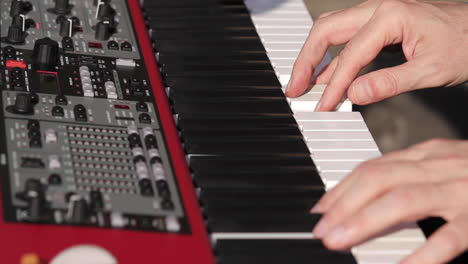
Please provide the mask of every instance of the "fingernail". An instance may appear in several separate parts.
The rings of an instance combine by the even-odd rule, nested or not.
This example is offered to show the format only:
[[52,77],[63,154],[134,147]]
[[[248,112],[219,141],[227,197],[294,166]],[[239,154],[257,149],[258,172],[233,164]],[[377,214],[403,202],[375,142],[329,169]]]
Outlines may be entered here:
[[317,112],[321,110],[322,102],[320,99],[316,106],[314,111]]
[[370,101],[374,96],[373,91],[371,88],[369,81],[366,79],[361,79],[363,80],[358,80],[353,86],[353,91],[357,100],[360,102],[358,103],[364,103]]
[[317,238],[322,238],[327,232],[329,227],[327,223],[323,219],[318,222],[318,223],[315,227],[313,231],[314,236]]
[[318,203],[314,205],[310,211],[312,213],[323,213],[323,207]]
[[346,243],[349,238],[348,239],[349,234],[349,230],[344,227],[345,226],[340,225],[332,229],[323,239],[327,244],[335,246],[339,246]]

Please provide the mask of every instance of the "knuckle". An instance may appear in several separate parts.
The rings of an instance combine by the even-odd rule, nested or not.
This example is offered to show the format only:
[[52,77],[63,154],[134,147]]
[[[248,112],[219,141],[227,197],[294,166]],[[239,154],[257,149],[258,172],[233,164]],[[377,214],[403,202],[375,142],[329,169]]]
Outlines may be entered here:
[[416,192],[413,190],[407,187],[400,187],[396,189],[389,192],[388,197],[392,203],[399,205],[409,205],[413,204],[416,199]]
[[334,12],[325,12],[321,14],[320,14],[318,18],[318,20],[322,19],[332,14]]
[[[382,69],[380,78],[383,80],[385,87],[384,86],[385,91],[389,97],[392,97],[398,94],[399,89],[398,84],[398,78],[393,71],[392,71],[388,69]],[[381,91],[380,90],[374,82],[374,85],[370,85],[371,89],[373,89],[374,94],[379,94],[377,93]]]
[[415,146],[415,148],[424,149],[435,149],[440,147],[450,142],[450,140],[442,138],[434,138],[421,143],[420,143]]

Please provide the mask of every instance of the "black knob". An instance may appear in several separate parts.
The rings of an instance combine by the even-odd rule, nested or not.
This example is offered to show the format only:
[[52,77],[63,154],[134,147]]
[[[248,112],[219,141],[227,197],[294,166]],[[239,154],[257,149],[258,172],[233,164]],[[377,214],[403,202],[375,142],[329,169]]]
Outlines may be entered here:
[[23,30],[22,26],[12,25],[8,28],[8,33],[6,39],[4,40],[8,43],[13,44],[20,44],[24,43],[24,42],[26,35],[24,31]]
[[156,139],[155,135],[150,134],[146,136],[145,135],[144,142],[145,140],[145,144],[147,148],[148,149],[153,149],[158,147],[157,143],[157,139]]
[[92,211],[97,212],[95,211],[100,211],[104,209],[104,204],[102,195],[100,191],[91,191],[90,194],[90,206]]
[[15,100],[15,104],[7,107],[6,110],[12,113],[24,115],[30,115],[34,114],[34,109],[31,94],[22,93],[18,93],[20,94],[17,94]]
[[59,43],[49,38],[44,38],[36,41],[34,46],[33,57],[33,62],[36,68],[36,70],[53,71],[55,67],[59,61]]
[[73,5],[70,5],[69,0],[55,0],[55,7],[53,8],[48,9],[48,11],[55,14],[64,15],[69,14],[71,10],[73,7]]
[[29,2],[24,2],[20,0],[14,0],[11,2],[10,11],[10,16],[14,17],[15,16],[20,14],[24,14],[32,10],[32,4]]
[[24,22],[24,17],[20,15],[15,15],[14,17],[13,15],[12,22],[11,26],[12,25],[22,27],[23,27],[23,25],[25,21]]
[[69,207],[71,211],[70,211],[68,215],[69,217],[68,221],[73,224],[85,224],[87,221],[89,214],[89,209],[88,204],[86,200],[82,198],[76,198],[76,196],[72,196],[70,199],[71,206]]
[[28,221],[35,222],[40,222],[45,212],[45,200],[44,187],[40,181],[36,179],[28,179],[25,184],[25,188],[24,191],[16,193],[16,198],[28,203],[27,210],[27,217]]
[[129,143],[131,148],[140,147],[142,147],[141,139],[139,135],[135,133],[128,135],[128,137]]
[[3,48],[3,53],[7,60],[8,59],[15,59],[16,57],[16,49],[14,47],[10,46],[5,46],[7,47]]
[[48,178],[48,183],[51,185],[61,185],[62,183],[62,179],[60,175],[56,174],[51,174]]
[[110,38],[113,31],[113,29],[109,23],[107,23],[100,21],[102,22],[98,22],[96,26],[95,39],[98,40],[105,41],[109,39]]
[[110,2],[110,0],[94,0],[93,3],[94,6],[96,6],[100,3],[104,3],[105,4]]
[[74,28],[74,24],[72,20],[70,19],[65,19],[67,20],[63,20],[60,24],[60,28],[59,32],[60,36],[65,37],[72,37],[73,35]]
[[106,16],[106,17],[113,16],[115,15],[115,11],[110,4],[106,3],[105,3],[98,6],[98,19],[101,19]]
[[29,120],[27,124],[27,129],[30,130],[36,129],[39,130],[40,128],[40,124],[38,120]]

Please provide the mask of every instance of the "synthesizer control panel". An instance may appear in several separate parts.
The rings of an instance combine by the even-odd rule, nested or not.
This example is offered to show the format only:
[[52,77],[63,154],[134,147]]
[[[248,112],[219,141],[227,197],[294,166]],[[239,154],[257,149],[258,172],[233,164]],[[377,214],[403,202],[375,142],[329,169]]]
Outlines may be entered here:
[[176,233],[190,233],[190,229],[164,135],[160,125],[159,115],[145,65],[125,0],[102,1],[90,0],[7,0],[1,2],[1,41],[0,58],[1,118],[0,122],[3,217],[5,221],[27,223],[88,226]]

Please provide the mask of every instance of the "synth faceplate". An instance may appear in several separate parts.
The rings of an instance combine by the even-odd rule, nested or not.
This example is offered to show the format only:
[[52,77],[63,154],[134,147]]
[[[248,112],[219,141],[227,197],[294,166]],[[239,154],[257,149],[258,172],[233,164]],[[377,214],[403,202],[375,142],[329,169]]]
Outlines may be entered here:
[[[114,1],[104,4],[91,1],[76,1],[64,6],[62,1],[38,0],[29,1],[2,1],[0,68],[0,84],[2,88],[2,151],[1,155],[4,219],[13,222],[77,225],[181,233],[190,233],[163,133],[160,129],[159,115],[154,103],[154,97],[131,23],[126,1]],[[98,27],[102,23],[110,23],[114,29],[108,31],[106,36],[101,36]],[[72,40],[72,48],[67,47],[67,40]]]

